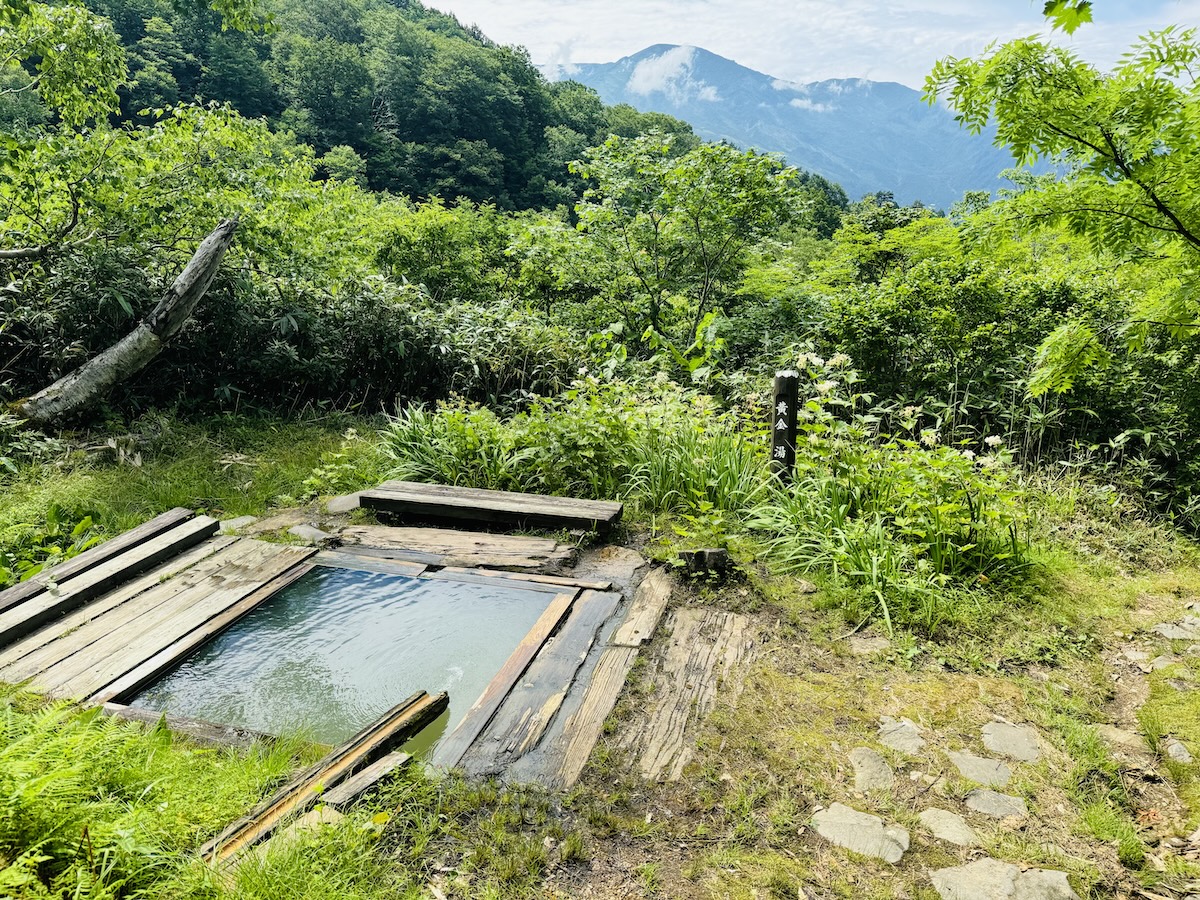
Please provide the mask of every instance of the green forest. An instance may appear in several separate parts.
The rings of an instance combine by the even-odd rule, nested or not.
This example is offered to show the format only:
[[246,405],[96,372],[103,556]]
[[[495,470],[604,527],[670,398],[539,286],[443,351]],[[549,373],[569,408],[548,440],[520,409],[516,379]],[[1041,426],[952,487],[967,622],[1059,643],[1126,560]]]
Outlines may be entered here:
[[[1200,601],[1200,98],[1198,34],[1182,27],[1147,35],[1107,72],[1062,46],[1058,33],[997,44],[978,57],[939,61],[925,91],[976,132],[992,126],[1015,159],[1002,191],[969,193],[949,210],[899,205],[885,187],[860,199],[771,155],[700,140],[685,121],[605,103],[583,84],[546,81],[523,49],[502,45],[415,0],[0,1],[0,589],[17,583],[177,505],[228,518],[317,503],[390,478],[625,502],[625,538],[655,560],[675,566],[680,549],[727,548],[738,568],[727,580],[689,580],[690,599],[764,617],[779,653],[756,672],[758,712],[722,707],[682,798],[639,786],[602,744],[585,786],[566,797],[409,770],[346,822],[229,874],[209,871],[189,854],[314,753],[299,737],[227,754],[9,687],[0,688],[0,895],[20,897],[572,897],[568,875],[624,855],[631,896],[935,897],[921,869],[827,860],[803,828],[813,805],[837,800],[835,788],[780,774],[819,757],[800,723],[788,755],[746,737],[794,711],[789,649],[861,631],[886,637],[892,650],[870,677],[906,679],[934,699],[949,677],[1020,704],[1071,764],[1031,776],[1026,795],[1061,823],[1061,836],[995,838],[988,851],[1016,863],[1065,869],[1079,897],[1182,897],[1200,881],[1197,859],[1162,850],[1200,826],[1200,772],[1163,754],[1171,734],[1200,754],[1200,703],[1164,685],[1200,676],[1200,659],[1183,651],[1152,679],[1137,721],[1177,805],[1149,808],[1091,730],[1112,693],[1105,654],[1140,627],[1144,597]],[[43,417],[26,401],[148,321],[204,238],[225,219],[236,229],[215,279],[153,359],[77,410]],[[787,369],[800,372],[802,402],[794,478],[770,472],[771,376]],[[1089,4],[1049,3],[1049,24],[1088,28]]]

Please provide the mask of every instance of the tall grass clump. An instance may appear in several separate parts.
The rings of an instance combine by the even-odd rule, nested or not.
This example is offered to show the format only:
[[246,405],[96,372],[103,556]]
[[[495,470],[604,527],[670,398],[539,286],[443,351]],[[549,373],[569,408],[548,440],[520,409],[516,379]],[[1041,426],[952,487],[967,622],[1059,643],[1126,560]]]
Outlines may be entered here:
[[1023,536],[1025,520],[1011,459],[999,438],[988,437],[976,448],[967,445],[945,446],[935,430],[916,431],[919,409],[902,410],[902,435],[880,433],[881,411],[870,407],[871,395],[856,392],[859,377],[842,354],[827,361],[809,353],[800,356],[802,389],[795,479],[789,486],[777,486],[751,515],[748,527],[763,534],[769,556],[782,571],[828,571],[841,591],[834,591],[847,617],[858,624],[879,617],[888,631],[905,626],[931,635],[972,615],[989,583],[1018,574],[1028,561],[1028,542]]
[[761,442],[746,434],[732,414],[718,411],[712,399],[661,378],[640,386],[587,378],[575,382],[570,389],[554,397],[536,399],[523,411],[504,418],[484,407],[457,401],[430,408],[415,406],[401,410],[381,432],[380,451],[389,460],[391,477],[438,483],[604,499],[621,498],[654,513],[684,513],[714,510],[742,514],[765,495],[767,481],[765,452]]

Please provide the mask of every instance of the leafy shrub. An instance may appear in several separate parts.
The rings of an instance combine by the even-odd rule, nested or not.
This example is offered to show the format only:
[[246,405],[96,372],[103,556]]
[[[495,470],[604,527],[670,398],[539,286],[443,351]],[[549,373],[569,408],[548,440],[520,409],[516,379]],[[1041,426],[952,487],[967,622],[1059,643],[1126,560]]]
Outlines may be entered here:
[[1018,572],[1026,563],[1027,545],[1021,534],[1025,522],[1009,456],[996,436],[975,449],[942,445],[935,430],[898,437],[877,432],[882,415],[869,407],[870,395],[855,392],[859,377],[842,355],[827,361],[807,353],[801,356],[805,396],[800,412],[796,473],[791,485],[778,487],[755,510],[748,527],[765,534],[769,554],[784,571],[828,569],[835,581],[853,589],[837,595],[848,618],[859,623],[879,616],[889,631],[900,625],[932,634],[958,617],[963,591]]

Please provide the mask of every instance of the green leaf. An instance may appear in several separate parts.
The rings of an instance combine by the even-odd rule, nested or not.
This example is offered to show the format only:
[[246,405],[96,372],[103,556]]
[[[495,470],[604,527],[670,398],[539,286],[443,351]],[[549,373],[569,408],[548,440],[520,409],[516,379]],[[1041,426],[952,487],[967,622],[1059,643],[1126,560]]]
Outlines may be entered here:
[[1083,24],[1093,22],[1090,0],[1048,0],[1044,6],[1043,14],[1047,19],[1051,20],[1055,29],[1060,29],[1071,35]]

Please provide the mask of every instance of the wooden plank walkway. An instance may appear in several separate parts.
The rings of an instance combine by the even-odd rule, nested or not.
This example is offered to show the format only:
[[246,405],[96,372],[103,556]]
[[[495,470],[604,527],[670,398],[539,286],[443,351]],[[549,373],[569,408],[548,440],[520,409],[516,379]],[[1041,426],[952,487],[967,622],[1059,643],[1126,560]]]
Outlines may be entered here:
[[371,526],[351,526],[341,530],[338,536],[345,544],[358,548],[369,548],[385,558],[398,559],[438,566],[468,567],[486,567],[523,570],[561,570],[572,563],[576,555],[575,548],[549,539],[438,528]]
[[399,516],[405,515],[423,519],[463,521],[485,525],[525,526],[608,531],[619,521],[623,511],[622,503],[582,500],[522,493],[506,492],[388,480],[377,488],[360,494],[360,503],[364,507]]

